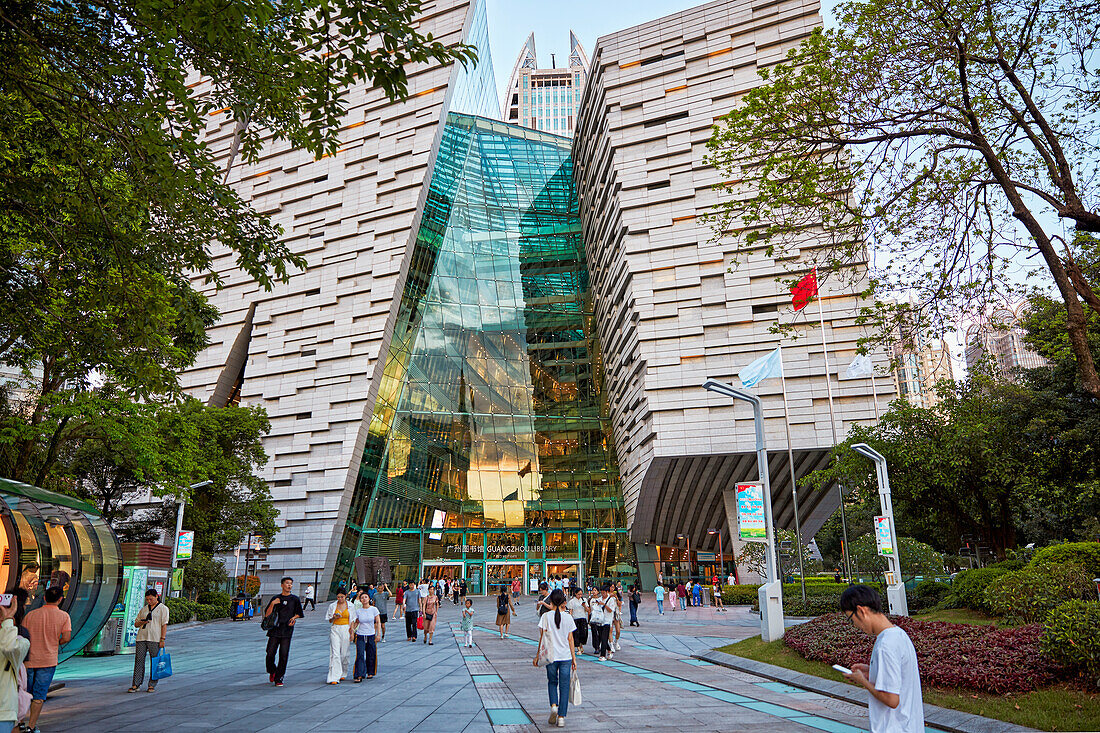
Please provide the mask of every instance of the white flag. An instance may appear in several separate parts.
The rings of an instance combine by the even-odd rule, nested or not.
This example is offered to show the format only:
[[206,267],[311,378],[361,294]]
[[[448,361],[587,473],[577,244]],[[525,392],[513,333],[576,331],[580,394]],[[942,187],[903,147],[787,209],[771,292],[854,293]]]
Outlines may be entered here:
[[873,373],[873,364],[871,358],[866,355],[857,354],[845,371],[844,375],[845,379],[869,378]]
[[744,388],[753,388],[763,380],[782,376],[782,364],[781,347],[778,347],[766,355],[757,359],[742,369],[738,376]]

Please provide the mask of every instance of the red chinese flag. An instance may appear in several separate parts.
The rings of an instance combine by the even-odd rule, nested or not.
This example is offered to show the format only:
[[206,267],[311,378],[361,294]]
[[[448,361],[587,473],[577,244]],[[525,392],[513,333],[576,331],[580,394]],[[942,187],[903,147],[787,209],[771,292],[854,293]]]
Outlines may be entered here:
[[816,267],[791,288],[793,308],[797,311],[807,306],[818,293],[818,289],[816,275]]

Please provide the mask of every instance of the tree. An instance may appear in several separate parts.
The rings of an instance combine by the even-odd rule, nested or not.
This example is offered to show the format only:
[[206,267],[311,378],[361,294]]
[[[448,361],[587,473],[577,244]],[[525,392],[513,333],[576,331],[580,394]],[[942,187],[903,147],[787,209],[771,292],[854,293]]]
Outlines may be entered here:
[[841,4],[836,29],[818,29],[780,64],[760,71],[765,84],[745,94],[740,105],[721,120],[708,143],[710,160],[729,182],[713,219],[717,237],[735,231],[741,258],[760,251],[777,259],[799,255],[798,269],[811,260],[826,274],[839,275],[867,261],[866,243],[874,244],[878,262],[865,297],[891,289],[913,304],[879,304],[863,309],[862,318],[878,325],[877,339],[895,340],[898,327],[914,327],[940,335],[979,306],[1011,292],[1010,267],[1034,268],[1033,254],[1056,288],[1068,342],[1084,392],[1100,399],[1100,377],[1087,339],[1086,308],[1100,315],[1097,271],[1080,264],[1097,261],[1095,241],[1076,237],[1068,242],[1051,233],[1057,220],[1081,233],[1100,231],[1098,200],[1100,148],[1100,77],[1095,73],[1100,6],[1086,0],[870,0]]
[[[777,534],[779,545],[777,557],[779,561],[781,577],[791,574],[797,575],[799,571],[795,532],[787,529],[778,529]],[[757,542],[747,542],[736,559],[737,564],[746,566],[749,570],[763,577],[766,569],[765,543]],[[808,544],[803,544],[803,551],[804,565],[807,573],[811,573],[810,556],[811,550]]]
[[191,600],[195,600],[199,595],[222,587],[228,582],[229,577],[223,564],[215,560],[207,553],[195,551],[189,559],[185,561],[183,580],[185,593]]

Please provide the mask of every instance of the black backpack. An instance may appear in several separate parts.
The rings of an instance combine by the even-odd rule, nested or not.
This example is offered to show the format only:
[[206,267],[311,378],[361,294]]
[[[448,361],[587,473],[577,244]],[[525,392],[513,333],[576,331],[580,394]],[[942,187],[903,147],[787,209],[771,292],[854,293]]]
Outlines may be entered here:
[[501,615],[507,614],[509,609],[507,599],[503,600],[498,600],[498,614]]

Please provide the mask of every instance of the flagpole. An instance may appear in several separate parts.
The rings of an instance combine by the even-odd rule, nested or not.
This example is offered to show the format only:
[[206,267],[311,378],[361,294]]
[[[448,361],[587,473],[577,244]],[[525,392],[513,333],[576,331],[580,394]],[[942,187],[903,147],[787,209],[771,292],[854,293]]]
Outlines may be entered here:
[[872,398],[876,425],[880,420],[880,415],[877,400],[877,391],[874,373],[874,369],[873,358],[872,360],[871,371],[870,375],[872,391]]
[[780,357],[780,373],[784,412],[784,420],[786,432],[788,458],[792,487],[792,498],[800,576],[800,583],[803,606],[807,605],[806,595],[802,537],[801,533],[796,480],[789,415],[789,411],[782,357]]
[[[823,298],[815,283],[819,306],[819,321],[822,337],[825,372],[830,418],[830,425],[834,448],[839,444],[835,421],[835,412],[828,353],[828,348],[823,313]],[[838,482],[838,490],[840,501],[840,509],[842,524],[842,535],[843,539],[842,558],[850,583],[852,578],[846,517],[846,512],[844,506],[844,495],[842,483]]]

